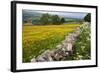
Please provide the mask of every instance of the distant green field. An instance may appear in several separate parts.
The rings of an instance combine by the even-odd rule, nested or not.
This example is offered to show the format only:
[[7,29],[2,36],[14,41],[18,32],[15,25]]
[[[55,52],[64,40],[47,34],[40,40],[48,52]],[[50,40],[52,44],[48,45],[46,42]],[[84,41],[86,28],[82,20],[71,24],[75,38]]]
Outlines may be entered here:
[[22,39],[23,43],[22,42],[23,48],[23,62],[30,62],[30,61],[34,56],[34,58],[41,54],[42,53],[46,50],[48,49],[52,50],[53,49],[60,43],[61,43],[62,39],[63,41],[65,37],[66,36],[70,33],[74,31],[76,28],[80,26],[80,24],[71,24],[57,25],[44,25],[46,26],[40,25],[38,26],[29,24],[29,26],[26,25],[26,23],[23,27],[22,35]]

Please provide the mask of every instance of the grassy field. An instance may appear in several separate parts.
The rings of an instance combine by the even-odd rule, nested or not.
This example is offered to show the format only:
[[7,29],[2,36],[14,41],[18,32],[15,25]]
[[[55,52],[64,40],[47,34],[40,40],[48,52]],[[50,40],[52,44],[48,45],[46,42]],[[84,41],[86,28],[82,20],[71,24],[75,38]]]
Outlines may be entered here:
[[38,26],[34,25],[23,25],[23,29],[22,33],[24,34],[22,36],[23,40],[22,38],[23,44],[22,42],[23,48],[23,62],[30,62],[30,61],[34,56],[34,58],[36,57],[45,51],[45,50],[50,49],[50,50],[54,49],[57,45],[61,43],[62,40],[64,40],[65,36],[72,32],[78,27],[81,25],[79,24],[66,24],[62,25],[48,25],[44,26],[42,25]]

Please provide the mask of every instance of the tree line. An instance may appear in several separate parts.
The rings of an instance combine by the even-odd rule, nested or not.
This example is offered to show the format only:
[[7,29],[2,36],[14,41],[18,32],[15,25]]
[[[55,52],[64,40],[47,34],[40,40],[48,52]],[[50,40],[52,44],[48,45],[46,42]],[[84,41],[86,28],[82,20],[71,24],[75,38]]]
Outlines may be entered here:
[[[35,19],[31,17],[25,22],[24,20],[25,24],[27,22],[31,23],[35,25],[52,25],[50,24],[55,25],[59,25],[64,23],[67,22],[64,17],[61,17],[57,15],[53,15],[46,13],[44,14],[43,14],[39,17],[37,18],[39,19]],[[84,21],[89,22],[91,22],[91,14],[89,12],[84,18],[83,20],[75,20],[76,22],[80,22],[80,23]]]
[[62,17],[57,16],[59,15],[51,15],[47,13],[45,14],[43,14],[40,19],[41,24],[46,25],[50,24],[57,25],[63,24],[65,21],[66,20]]

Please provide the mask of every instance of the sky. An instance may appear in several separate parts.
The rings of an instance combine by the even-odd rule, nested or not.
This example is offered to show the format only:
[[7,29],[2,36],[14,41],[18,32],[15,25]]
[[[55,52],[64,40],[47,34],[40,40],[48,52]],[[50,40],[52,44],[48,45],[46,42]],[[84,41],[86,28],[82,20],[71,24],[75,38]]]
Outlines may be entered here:
[[88,13],[78,12],[69,12],[65,11],[67,12],[63,11],[58,11],[60,12],[56,11],[43,11],[37,10],[39,11],[33,10],[23,10],[29,13],[33,13],[33,14],[37,12],[38,13],[48,13],[54,15],[58,15],[64,17],[74,18],[83,19],[87,14]]

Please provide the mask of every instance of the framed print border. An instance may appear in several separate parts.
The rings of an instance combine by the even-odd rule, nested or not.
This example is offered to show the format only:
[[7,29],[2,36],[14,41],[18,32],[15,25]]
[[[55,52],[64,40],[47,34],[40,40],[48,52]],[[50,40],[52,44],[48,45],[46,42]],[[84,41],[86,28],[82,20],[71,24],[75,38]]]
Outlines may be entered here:
[[[98,34],[97,36],[98,32],[97,33],[98,28],[98,16],[97,18],[98,14],[98,7],[97,6],[83,5],[79,5],[69,4],[65,4],[51,3],[36,2],[32,2],[20,1],[12,1],[11,4],[11,71],[14,72],[18,72],[29,71],[33,71],[48,70],[63,69],[67,69],[80,68],[95,67],[99,66],[98,65],[98,46],[97,48],[98,44],[97,41],[98,43],[98,36],[97,38]],[[17,42],[16,44],[17,39],[16,41],[17,36],[16,38],[17,34],[17,30],[16,32],[17,28],[16,30],[17,26],[17,14],[16,16],[17,10],[17,4],[28,4],[26,5],[31,4],[29,5],[33,4],[38,5],[42,5],[57,6],[62,6],[67,7],[65,6],[70,7],[77,7],[88,8],[92,8],[96,9],[96,19],[95,17],[96,21],[95,20],[96,27],[95,32],[96,30],[95,34],[96,38],[96,44],[95,42],[96,48],[96,53],[95,51],[96,56],[95,54],[96,58],[95,56],[95,63],[96,61],[95,65],[91,65],[77,66],[63,67],[59,67],[45,68],[31,69],[25,69],[17,70],[17,56],[16,58],[17,54],[17,48],[16,50],[17,45],[16,47]]]

